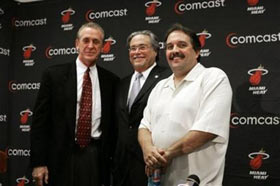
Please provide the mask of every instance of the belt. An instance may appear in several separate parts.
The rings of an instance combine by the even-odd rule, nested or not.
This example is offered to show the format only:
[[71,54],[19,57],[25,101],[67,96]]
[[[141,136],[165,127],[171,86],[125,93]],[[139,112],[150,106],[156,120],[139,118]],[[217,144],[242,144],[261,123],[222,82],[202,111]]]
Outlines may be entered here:
[[91,140],[89,144],[93,144],[91,145],[96,144],[100,144],[101,143],[101,139],[99,138],[91,138]]
[[[101,139],[99,138],[91,138],[90,142],[89,142],[88,146],[99,146],[101,143]],[[77,143],[77,141],[75,141],[75,146],[73,146],[77,149],[84,149],[87,147],[81,148]]]

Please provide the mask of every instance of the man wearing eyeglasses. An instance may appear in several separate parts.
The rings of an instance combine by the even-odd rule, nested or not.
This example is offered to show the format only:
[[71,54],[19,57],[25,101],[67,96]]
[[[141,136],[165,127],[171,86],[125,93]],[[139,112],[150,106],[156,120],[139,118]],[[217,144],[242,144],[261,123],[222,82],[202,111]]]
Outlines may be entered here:
[[172,72],[168,69],[157,65],[156,61],[158,61],[159,51],[159,45],[158,40],[155,34],[148,30],[144,30],[131,33],[127,39],[127,44],[129,48],[129,59],[135,72],[121,80],[117,94],[117,106],[116,111],[118,131],[118,136],[117,147],[115,155],[114,185],[119,186],[142,186],[147,185],[147,177],[145,174],[145,164],[143,158],[143,154],[137,140],[137,133],[140,122],[143,116],[143,111],[146,105],[149,94],[155,85],[161,80],[168,77]]

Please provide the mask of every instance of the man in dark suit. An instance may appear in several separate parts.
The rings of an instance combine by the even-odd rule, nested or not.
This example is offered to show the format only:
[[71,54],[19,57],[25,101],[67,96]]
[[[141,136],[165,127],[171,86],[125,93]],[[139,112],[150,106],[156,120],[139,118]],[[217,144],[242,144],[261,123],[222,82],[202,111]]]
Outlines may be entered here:
[[[171,73],[170,70],[159,66],[155,63],[158,59],[159,49],[159,45],[157,37],[150,30],[145,30],[131,33],[126,41],[129,48],[129,58],[134,70],[134,73],[122,79],[118,87],[117,96],[116,109],[118,132],[118,138],[115,156],[114,182],[115,186],[143,186],[147,185],[147,177],[145,174],[145,165],[142,152],[137,140],[137,135],[138,127],[143,116],[143,111],[146,105],[150,93],[154,86],[161,80],[168,77]],[[140,91],[135,93],[135,85],[137,81]]]
[[[45,185],[58,186],[93,186],[110,185],[110,172],[113,143],[114,139],[112,139],[114,131],[113,118],[113,114],[115,86],[118,82],[118,78],[110,72],[96,65],[97,60],[103,47],[104,31],[98,24],[90,22],[83,25],[78,31],[76,41],[76,47],[78,51],[78,56],[76,60],[71,63],[63,64],[50,67],[43,73],[41,85],[36,102],[31,130],[31,165],[33,169],[32,175],[35,181],[37,186]],[[81,123],[89,124],[87,129],[80,133]],[[85,115],[84,105],[91,105],[85,110],[89,113]],[[84,93],[86,85],[88,93]],[[90,82],[90,86],[84,84]],[[86,96],[88,100],[84,101]]]

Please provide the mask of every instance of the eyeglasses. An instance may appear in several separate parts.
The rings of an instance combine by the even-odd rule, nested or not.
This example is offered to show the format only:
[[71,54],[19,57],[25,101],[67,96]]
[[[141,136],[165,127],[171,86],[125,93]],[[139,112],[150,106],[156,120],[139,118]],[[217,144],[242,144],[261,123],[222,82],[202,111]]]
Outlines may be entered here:
[[145,51],[151,47],[147,45],[139,45],[137,46],[131,46],[128,50],[131,52],[136,52],[137,50],[137,49],[141,52]]

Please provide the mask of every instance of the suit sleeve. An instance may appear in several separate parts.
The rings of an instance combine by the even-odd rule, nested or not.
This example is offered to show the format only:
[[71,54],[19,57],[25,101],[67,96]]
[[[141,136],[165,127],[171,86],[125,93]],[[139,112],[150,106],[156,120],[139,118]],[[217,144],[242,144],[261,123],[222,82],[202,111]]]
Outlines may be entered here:
[[32,167],[45,166],[47,163],[48,138],[50,134],[51,114],[51,79],[49,75],[49,72],[46,70],[43,74],[40,86],[40,90],[39,90],[35,104],[34,111],[31,128],[31,165]]

